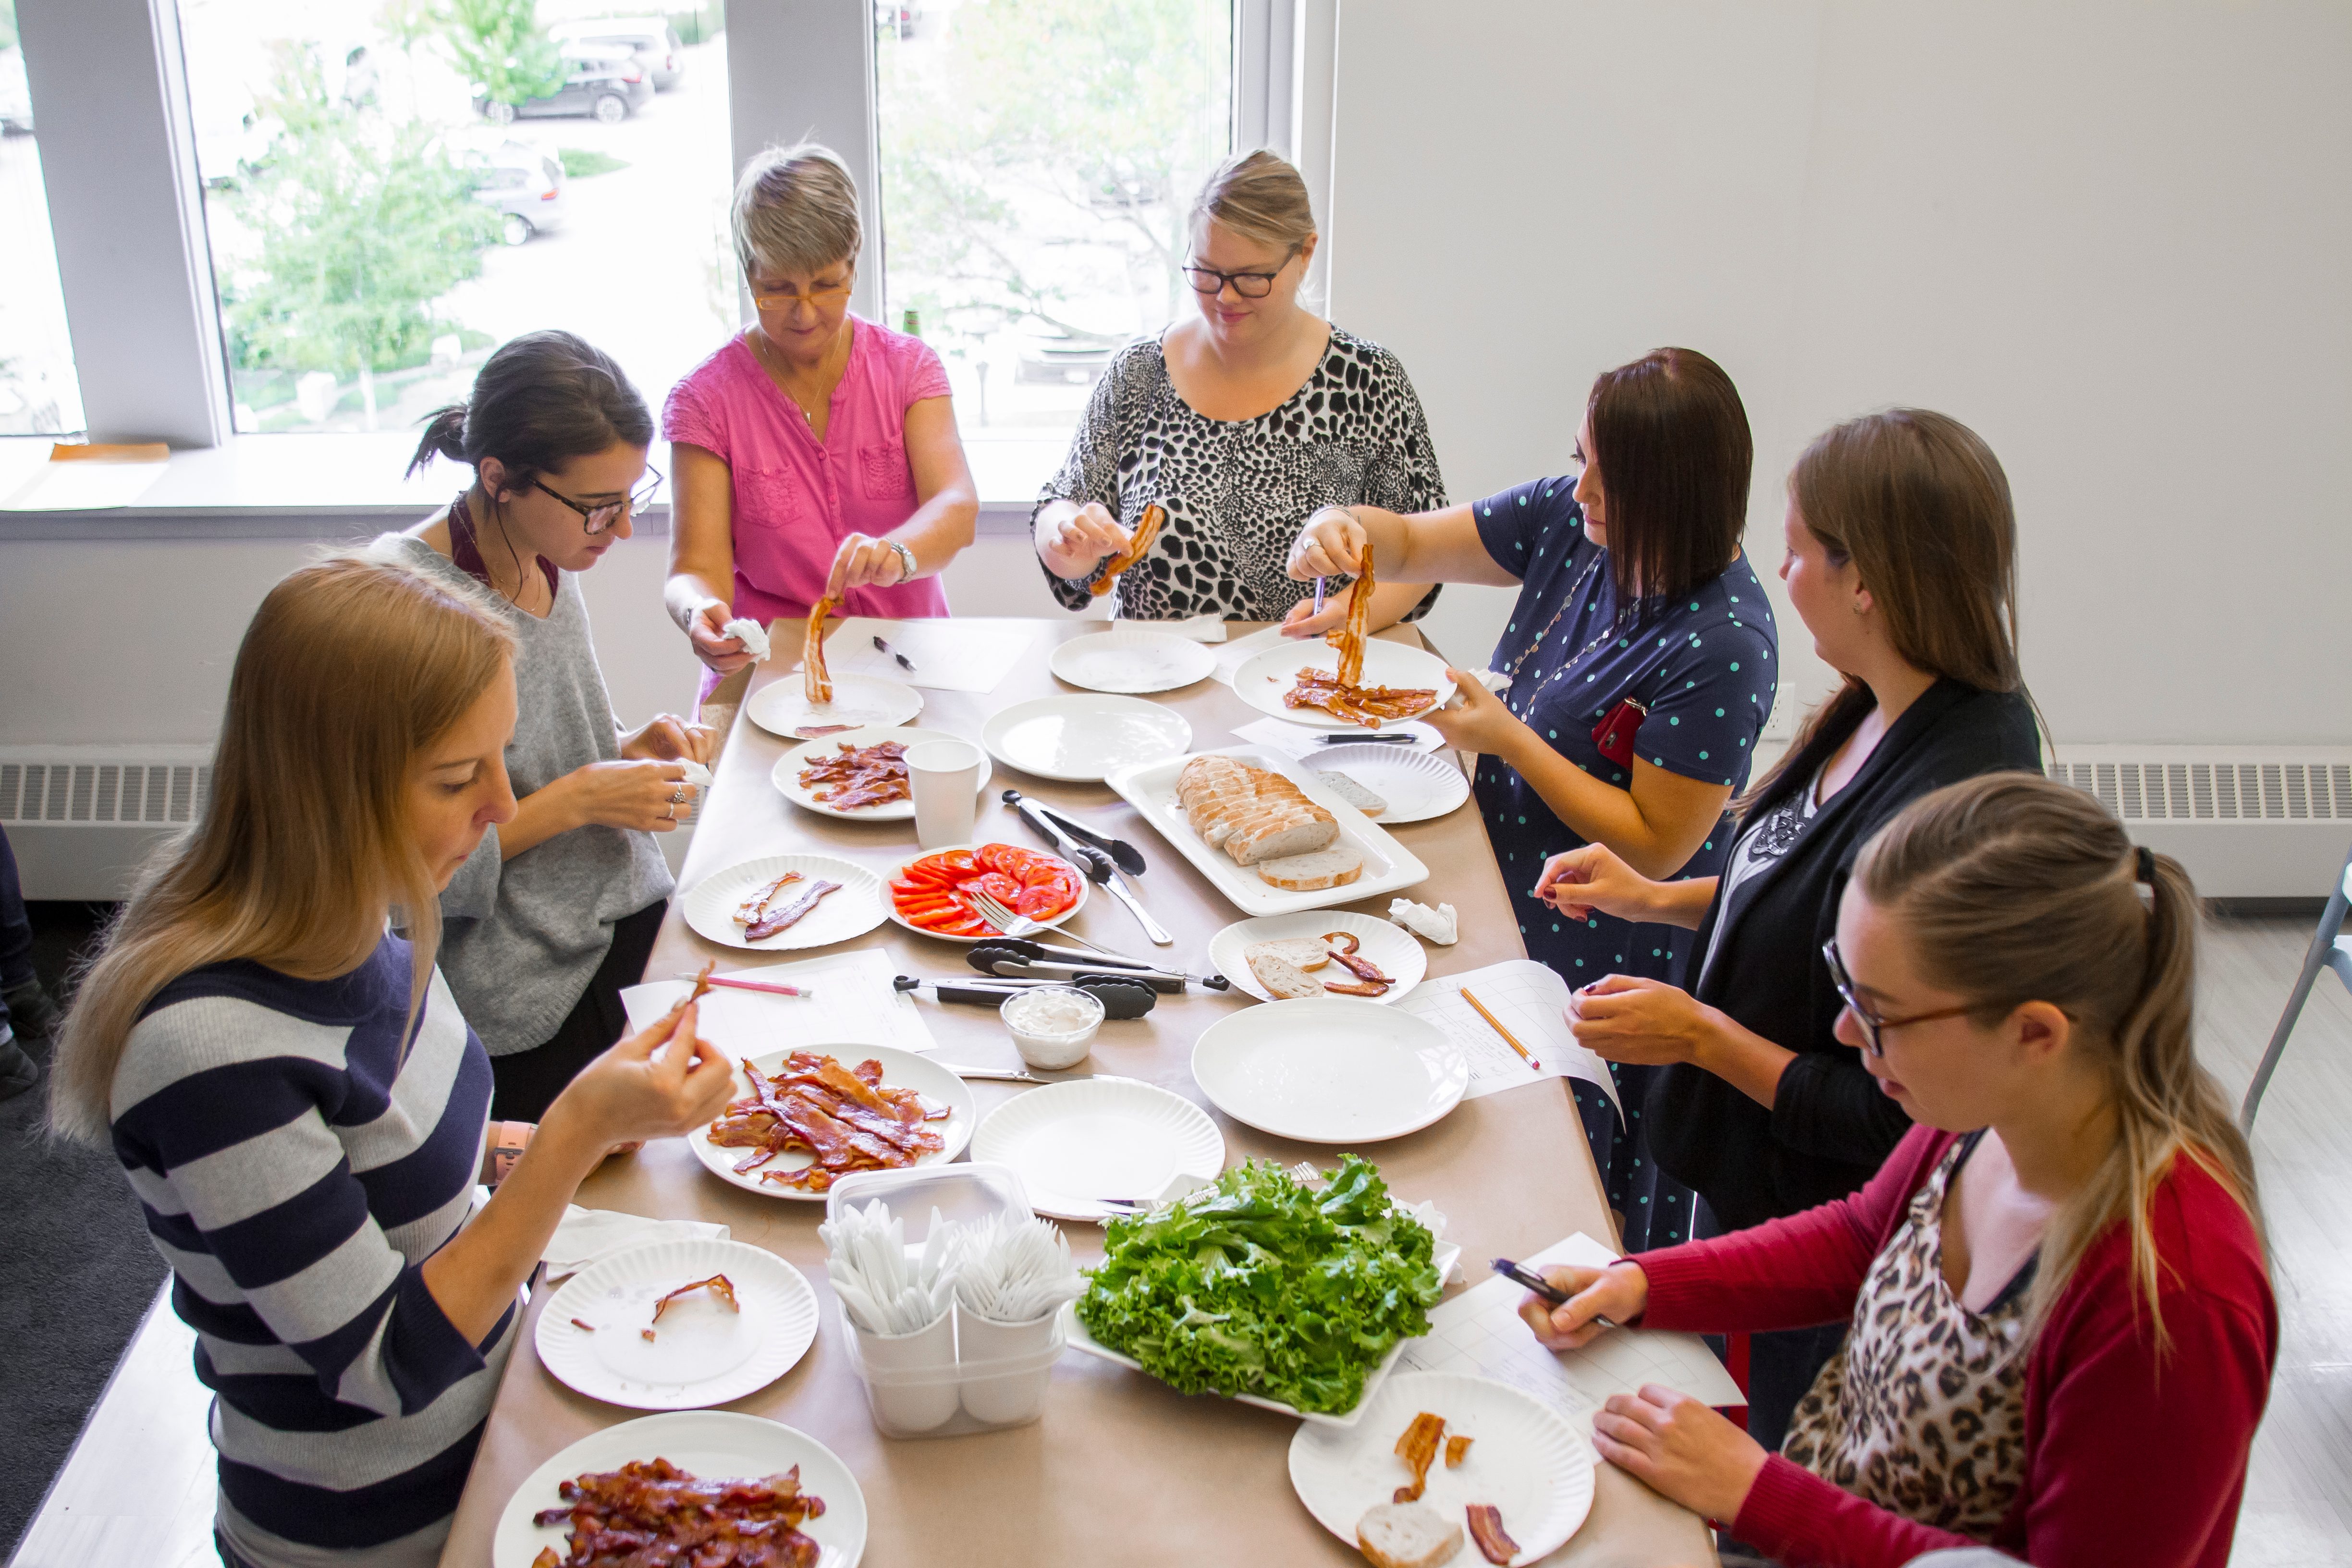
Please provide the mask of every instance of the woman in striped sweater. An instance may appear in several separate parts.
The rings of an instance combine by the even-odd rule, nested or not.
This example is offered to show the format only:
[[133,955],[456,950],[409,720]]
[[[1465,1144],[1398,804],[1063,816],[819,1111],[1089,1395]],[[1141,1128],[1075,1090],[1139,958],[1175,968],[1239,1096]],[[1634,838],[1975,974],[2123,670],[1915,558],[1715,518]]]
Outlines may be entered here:
[[[173,1308],[197,1332],[196,1372],[217,1394],[210,1430],[220,1455],[215,1541],[228,1568],[418,1568],[436,1562],[512,1341],[518,1297],[578,1183],[616,1143],[684,1132],[724,1102],[728,1066],[695,1040],[691,1007],[612,1047],[566,1089],[486,1207],[467,1218],[484,1164],[491,1071],[434,964],[440,889],[491,826],[516,812],[501,755],[517,717],[510,630],[465,590],[381,563],[341,557],[297,571],[267,595],[239,649],[205,818],[150,867],[83,984],[59,1048],[50,1108],[58,1131],[117,1152],[173,1276]],[[404,910],[406,941],[387,928]]]

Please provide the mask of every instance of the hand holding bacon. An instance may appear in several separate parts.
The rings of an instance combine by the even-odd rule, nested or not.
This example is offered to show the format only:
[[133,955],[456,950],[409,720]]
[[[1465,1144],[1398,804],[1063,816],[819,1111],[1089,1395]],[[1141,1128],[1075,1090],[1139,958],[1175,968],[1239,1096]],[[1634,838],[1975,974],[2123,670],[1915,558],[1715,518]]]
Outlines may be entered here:
[[785,1152],[806,1152],[814,1162],[804,1168],[761,1171],[760,1180],[811,1193],[824,1193],[838,1175],[859,1170],[904,1168],[945,1147],[943,1135],[928,1124],[950,1117],[950,1108],[930,1102],[912,1089],[883,1087],[881,1062],[868,1059],[849,1069],[830,1055],[795,1050],[771,1078],[746,1060],[740,1063],[752,1092],[732,1102],[709,1130],[712,1145],[753,1151],[733,1168],[746,1174]]
[[823,1554],[821,1545],[796,1527],[825,1513],[824,1500],[801,1490],[798,1468],[763,1479],[698,1479],[657,1457],[650,1461],[630,1461],[615,1471],[583,1474],[558,1487],[564,1505],[539,1511],[532,1521],[541,1527],[569,1524],[568,1554],[560,1556],[552,1546],[541,1550],[531,1568],[663,1568],[726,1563],[735,1568],[815,1568]]
[[1315,708],[1344,721],[1377,731],[1382,721],[1408,719],[1427,710],[1435,700],[1436,689],[1395,689],[1360,685],[1370,600],[1375,584],[1373,548],[1368,541],[1362,551],[1361,571],[1352,586],[1345,626],[1326,635],[1326,642],[1339,651],[1336,673],[1327,673],[1310,667],[1298,671],[1297,686],[1284,697],[1286,707]]
[[1126,549],[1108,558],[1101,569],[1101,574],[1089,587],[1090,595],[1098,597],[1109,594],[1118,575],[1134,565],[1147,554],[1165,520],[1163,508],[1154,503],[1145,505],[1136,530]]

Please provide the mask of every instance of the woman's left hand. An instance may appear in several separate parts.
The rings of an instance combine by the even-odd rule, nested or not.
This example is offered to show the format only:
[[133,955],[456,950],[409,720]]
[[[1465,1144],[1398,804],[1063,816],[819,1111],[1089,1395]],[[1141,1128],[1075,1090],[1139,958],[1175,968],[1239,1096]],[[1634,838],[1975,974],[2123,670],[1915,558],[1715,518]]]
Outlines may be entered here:
[[689,761],[708,765],[718,740],[714,728],[674,715],[663,712],[638,730],[627,733],[621,739],[621,755],[627,760]]
[[1690,1396],[1658,1384],[1644,1384],[1636,1394],[1612,1394],[1593,1422],[1594,1446],[1603,1458],[1671,1500],[1727,1528],[1735,1521],[1769,1457],[1763,1447],[1720,1414]]
[[1419,717],[1440,732],[1454,750],[1507,758],[1512,743],[1534,736],[1531,729],[1509,710],[1503,700],[1472,676],[1448,667],[1445,673],[1456,685],[1456,700]]
[[1696,1061],[1706,1041],[1716,1032],[1716,1013],[1682,989],[1654,979],[1612,973],[1571,993],[1567,1017],[1573,1037],[1606,1060],[1631,1065],[1665,1065]]
[[904,581],[904,564],[898,551],[883,539],[855,532],[842,540],[829,574],[824,596],[837,600],[850,589],[865,586],[894,586]]

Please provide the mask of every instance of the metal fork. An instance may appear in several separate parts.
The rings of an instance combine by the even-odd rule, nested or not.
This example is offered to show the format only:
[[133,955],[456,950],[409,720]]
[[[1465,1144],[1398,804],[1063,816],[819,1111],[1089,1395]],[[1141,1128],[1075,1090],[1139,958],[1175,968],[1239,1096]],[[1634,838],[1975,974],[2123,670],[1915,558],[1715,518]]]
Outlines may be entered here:
[[1018,939],[1046,933],[1075,942],[1092,952],[1132,964],[1136,962],[1091,942],[1063,927],[1055,927],[1018,914],[990,895],[973,890],[966,892],[965,896],[976,911],[1004,936]]

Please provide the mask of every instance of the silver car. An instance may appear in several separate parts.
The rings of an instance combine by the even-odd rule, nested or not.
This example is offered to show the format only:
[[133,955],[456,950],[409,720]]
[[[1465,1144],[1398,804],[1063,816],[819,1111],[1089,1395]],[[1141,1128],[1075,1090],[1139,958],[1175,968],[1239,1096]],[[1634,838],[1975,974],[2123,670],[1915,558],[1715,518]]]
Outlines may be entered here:
[[520,247],[535,235],[562,226],[565,209],[562,168],[556,158],[515,139],[496,143],[458,147],[453,156],[472,183],[474,199],[501,213],[500,236],[505,244]]
[[656,91],[667,91],[683,77],[682,40],[675,28],[660,17],[631,17],[564,22],[551,27],[551,36],[565,45],[608,48],[626,48],[633,54]]

